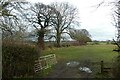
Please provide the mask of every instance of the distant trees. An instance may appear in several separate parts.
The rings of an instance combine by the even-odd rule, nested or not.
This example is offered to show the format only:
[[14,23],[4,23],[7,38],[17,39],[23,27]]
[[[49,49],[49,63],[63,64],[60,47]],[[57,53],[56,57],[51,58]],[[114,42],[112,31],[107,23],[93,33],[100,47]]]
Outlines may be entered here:
[[90,39],[91,36],[87,30],[86,29],[82,29],[78,30],[72,29],[74,30],[70,30],[70,37],[75,40],[79,42],[80,45],[85,44],[88,42],[91,42],[91,37]]
[[77,20],[78,18],[78,9],[72,5],[66,2],[62,3],[64,2],[60,3],[57,2],[53,3],[52,2],[51,6],[56,9],[54,17],[52,18],[52,22],[54,27],[53,27],[55,31],[54,32],[53,38],[54,37],[56,39],[57,47],[60,47],[60,43],[62,38],[62,36],[64,33],[68,33],[68,30],[72,27],[76,25],[79,25],[79,21]]

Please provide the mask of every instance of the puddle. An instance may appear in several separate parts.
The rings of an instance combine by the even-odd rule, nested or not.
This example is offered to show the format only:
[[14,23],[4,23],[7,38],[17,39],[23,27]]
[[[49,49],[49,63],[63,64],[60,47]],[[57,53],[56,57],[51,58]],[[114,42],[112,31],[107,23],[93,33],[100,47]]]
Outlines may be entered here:
[[79,64],[79,62],[75,61],[71,61],[65,64],[68,66],[71,67],[77,67]]
[[91,68],[85,67],[80,67],[79,70],[82,71],[86,72],[87,73],[91,73],[93,72],[89,69]]
[[[69,67],[77,67],[80,63],[76,61],[70,61],[65,64]],[[92,73],[91,69],[87,67],[79,67],[79,70],[87,73]]]

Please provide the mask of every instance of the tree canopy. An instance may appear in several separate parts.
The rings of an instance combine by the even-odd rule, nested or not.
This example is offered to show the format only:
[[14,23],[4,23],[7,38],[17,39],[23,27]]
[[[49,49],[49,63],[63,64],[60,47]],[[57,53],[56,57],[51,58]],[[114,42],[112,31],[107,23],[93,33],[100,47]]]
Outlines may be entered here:
[[52,3],[51,6],[52,7],[56,9],[54,18],[52,20],[53,25],[54,27],[53,26],[54,32],[53,38],[54,37],[56,39],[57,47],[60,47],[60,43],[62,38],[62,36],[64,33],[68,33],[68,31],[70,28],[74,28],[72,27],[77,25],[78,26],[79,26],[78,9],[74,6],[66,2],[60,2],[62,3],[54,2],[56,3]]
[[85,44],[86,44],[86,43],[91,41],[91,37],[90,39],[91,36],[87,30],[86,29],[82,29],[78,30],[73,29],[71,30],[70,31],[70,37],[75,40],[79,42],[80,45]]

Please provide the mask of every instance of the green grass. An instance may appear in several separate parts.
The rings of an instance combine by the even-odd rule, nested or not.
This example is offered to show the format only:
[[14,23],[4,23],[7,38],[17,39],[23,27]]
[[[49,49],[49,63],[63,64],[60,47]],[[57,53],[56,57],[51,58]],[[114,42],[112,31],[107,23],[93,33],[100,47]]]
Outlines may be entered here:
[[107,44],[102,44],[100,45],[94,45],[80,46],[76,46],[66,47],[60,48],[46,49],[47,50],[43,51],[43,55],[46,55],[52,53],[56,54],[58,62],[59,61],[67,60],[65,61],[74,60],[80,60],[84,61],[85,60],[89,60],[94,62],[95,60],[95,62],[103,60],[103,61],[107,62],[111,62],[114,58],[114,57],[118,55],[118,53],[116,52],[111,51],[115,48],[115,46],[110,44],[106,45]]

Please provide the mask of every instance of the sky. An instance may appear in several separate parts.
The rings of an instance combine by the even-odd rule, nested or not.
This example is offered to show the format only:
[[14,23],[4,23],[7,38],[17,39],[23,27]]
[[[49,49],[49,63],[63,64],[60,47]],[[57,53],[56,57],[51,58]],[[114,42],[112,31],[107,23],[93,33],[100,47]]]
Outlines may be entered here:
[[[45,4],[50,4],[52,2],[68,2],[73,5],[76,6],[79,10],[79,14],[81,25],[78,29],[87,29],[91,35],[92,36],[92,40],[101,40],[99,41],[112,40],[114,37],[115,39],[115,36],[117,31],[116,29],[114,25],[113,27],[112,21],[113,23],[112,14],[113,10],[111,9],[114,7],[110,6],[102,6],[98,8],[96,8],[96,4],[97,5],[103,1],[104,0],[26,0],[34,3],[37,2],[41,2]],[[109,1],[109,2],[111,1],[112,2],[113,0],[106,0],[106,2]]]

